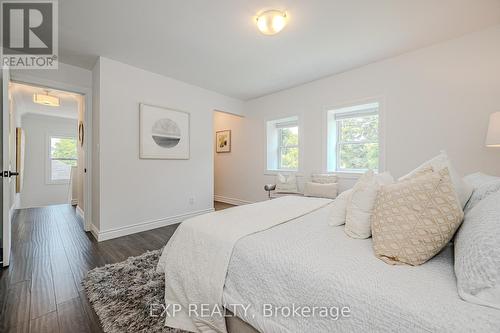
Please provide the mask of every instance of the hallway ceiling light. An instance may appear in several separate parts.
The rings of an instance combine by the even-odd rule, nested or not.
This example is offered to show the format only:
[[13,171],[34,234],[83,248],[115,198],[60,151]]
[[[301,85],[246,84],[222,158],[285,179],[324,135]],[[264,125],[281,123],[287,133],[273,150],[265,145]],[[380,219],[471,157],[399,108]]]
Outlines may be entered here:
[[258,28],[263,34],[268,35],[274,35],[281,31],[285,26],[287,22],[287,13],[283,11],[275,10],[268,10],[259,14],[256,18],[256,23]]
[[33,94],[33,102],[39,104],[48,106],[52,106],[56,107],[60,106],[60,100],[58,97],[52,96],[48,94],[47,90],[45,94],[37,93]]

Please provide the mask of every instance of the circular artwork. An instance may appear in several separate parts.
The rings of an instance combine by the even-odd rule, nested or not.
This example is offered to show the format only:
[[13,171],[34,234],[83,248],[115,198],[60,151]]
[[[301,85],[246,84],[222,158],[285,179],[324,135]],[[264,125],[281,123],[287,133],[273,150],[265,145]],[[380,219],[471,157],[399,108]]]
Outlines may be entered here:
[[172,120],[167,118],[157,120],[153,125],[152,130],[152,137],[156,144],[161,147],[166,148],[172,148],[176,146],[179,142],[181,138],[181,132],[179,127],[176,122]]

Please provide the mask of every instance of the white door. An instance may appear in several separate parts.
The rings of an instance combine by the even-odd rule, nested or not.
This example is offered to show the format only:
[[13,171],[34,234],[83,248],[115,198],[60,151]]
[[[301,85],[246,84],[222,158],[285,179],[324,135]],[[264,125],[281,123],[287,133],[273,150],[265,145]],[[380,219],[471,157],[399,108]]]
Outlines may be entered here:
[[10,106],[9,97],[9,90],[10,74],[8,68],[2,68],[2,91],[1,95],[2,105],[2,128],[2,134],[0,137],[0,145],[2,154],[1,187],[2,187],[0,192],[2,205],[2,247],[3,267],[8,266],[10,258],[11,236],[10,205],[10,189],[11,183],[10,179],[11,173],[10,164],[9,129],[10,125],[9,118],[10,120],[9,111]]

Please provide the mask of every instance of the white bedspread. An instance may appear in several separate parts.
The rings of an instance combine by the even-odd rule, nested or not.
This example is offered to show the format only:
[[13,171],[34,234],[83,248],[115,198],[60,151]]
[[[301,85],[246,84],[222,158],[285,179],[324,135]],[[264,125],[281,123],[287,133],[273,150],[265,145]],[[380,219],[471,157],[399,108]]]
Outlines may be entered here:
[[205,316],[199,311],[189,311],[189,305],[194,306],[198,310],[205,304],[209,306],[210,313],[222,306],[223,290],[228,267],[234,246],[239,239],[248,235],[271,228],[314,211],[332,202],[328,199],[308,198],[292,196],[238,207],[195,217],[185,221],[179,226],[162,253],[157,269],[165,272],[166,284],[165,296],[166,304],[178,304],[182,306],[182,310],[173,316],[166,316],[166,326],[197,332],[226,332],[224,316],[217,315],[216,311],[210,316]]
[[[290,222],[240,240],[235,247],[230,263],[224,291],[224,302],[231,304],[241,303],[251,305],[245,318],[241,310],[237,315],[262,332],[268,333],[281,332],[500,332],[500,310],[464,302],[458,295],[453,265],[452,247],[448,246],[439,255],[423,265],[417,267],[388,265],[373,256],[371,239],[364,240],[352,239],[345,235],[343,226],[335,227],[328,226],[328,206]],[[299,305],[314,306],[349,306],[351,311],[350,317],[336,320],[329,318],[309,318],[294,316],[263,316],[262,308],[265,303],[281,306]]]

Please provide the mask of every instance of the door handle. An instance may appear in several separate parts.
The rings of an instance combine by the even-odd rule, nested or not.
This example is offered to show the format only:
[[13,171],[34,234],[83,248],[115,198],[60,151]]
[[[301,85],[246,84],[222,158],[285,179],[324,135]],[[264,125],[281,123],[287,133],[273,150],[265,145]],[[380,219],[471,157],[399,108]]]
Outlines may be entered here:
[[14,172],[9,170],[10,171],[3,171],[1,174],[2,177],[6,178],[10,178],[10,177],[19,175],[19,173],[18,172]]

